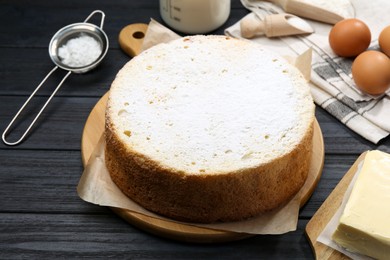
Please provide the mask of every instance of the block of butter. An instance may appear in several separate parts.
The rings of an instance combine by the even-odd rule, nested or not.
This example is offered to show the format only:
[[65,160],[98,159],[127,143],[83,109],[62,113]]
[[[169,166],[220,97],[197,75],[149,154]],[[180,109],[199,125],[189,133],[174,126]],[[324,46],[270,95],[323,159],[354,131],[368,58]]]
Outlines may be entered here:
[[349,251],[358,253],[379,259],[390,259],[390,155],[386,153],[378,151],[369,151],[366,155],[361,171],[354,185],[350,196],[341,217],[337,228],[332,237],[335,242]]

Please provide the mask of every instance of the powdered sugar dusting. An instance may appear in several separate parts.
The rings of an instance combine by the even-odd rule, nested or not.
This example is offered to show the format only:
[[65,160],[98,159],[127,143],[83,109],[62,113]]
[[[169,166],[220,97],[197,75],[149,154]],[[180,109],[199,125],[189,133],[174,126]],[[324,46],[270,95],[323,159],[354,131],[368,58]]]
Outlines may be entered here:
[[[273,155],[280,155],[286,152],[286,140],[294,139],[296,134],[292,130],[301,118],[296,109],[300,102],[312,102],[306,89],[299,97],[290,75],[297,72],[278,56],[262,49],[220,37],[213,41],[200,41],[192,39],[187,41],[179,40],[169,46],[162,45],[136,58],[125,66],[116,79],[111,90],[110,102],[110,115],[117,117],[119,134],[131,129],[131,136],[121,134],[122,138],[138,151],[166,164],[188,172],[223,172],[223,169],[239,169],[243,167],[251,167],[265,161]],[[305,112],[313,113],[313,108],[309,105],[310,111]],[[230,55],[230,52],[240,54]]]

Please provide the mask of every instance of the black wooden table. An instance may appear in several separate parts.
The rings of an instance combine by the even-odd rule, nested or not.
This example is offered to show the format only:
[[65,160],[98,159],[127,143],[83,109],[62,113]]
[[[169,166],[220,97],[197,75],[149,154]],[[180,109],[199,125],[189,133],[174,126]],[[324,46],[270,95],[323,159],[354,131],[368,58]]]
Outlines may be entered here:
[[[257,236],[240,241],[210,245],[188,244],[157,237],[136,228],[123,220],[107,208],[95,206],[82,201],[76,193],[76,187],[83,170],[80,151],[81,134],[88,115],[95,104],[108,89],[117,72],[130,58],[119,49],[117,38],[121,28],[132,23],[148,23],[151,17],[161,22],[157,0],[140,1],[128,0],[105,1],[101,0],[79,0],[57,1],[41,0],[29,1],[0,0],[0,127],[1,133],[13,116],[39,82],[54,65],[48,55],[48,43],[57,30],[69,24],[83,21],[94,9],[102,9],[106,14],[105,31],[110,39],[110,48],[106,57],[99,67],[88,73],[80,75],[72,74],[38,121],[25,142],[18,146],[10,147],[0,144],[0,259],[25,258],[43,259],[88,257],[97,258],[204,258],[235,259],[239,258],[294,259],[313,258],[312,251],[303,231],[307,223],[359,155],[366,150],[375,149],[390,152],[390,138],[385,139],[378,145],[374,145],[352,132],[323,110],[317,107],[316,114],[324,136],[326,155],[322,177],[313,195],[300,212],[297,231],[275,236]],[[38,109],[66,72],[58,70],[29,107],[30,112],[23,115],[31,119],[34,111]],[[232,10],[228,22],[213,34],[223,34],[223,29],[235,23],[249,12],[236,0],[232,4]],[[9,138],[15,140],[26,126],[27,122],[20,122]]]

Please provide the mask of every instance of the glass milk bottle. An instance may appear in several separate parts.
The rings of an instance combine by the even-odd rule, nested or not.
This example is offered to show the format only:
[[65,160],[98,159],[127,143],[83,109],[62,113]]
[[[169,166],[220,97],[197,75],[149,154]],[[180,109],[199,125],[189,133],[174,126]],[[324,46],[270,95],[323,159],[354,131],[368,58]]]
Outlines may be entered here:
[[169,26],[178,31],[189,34],[197,34],[210,32],[216,29],[226,22],[230,13],[230,0],[160,0],[160,12],[163,19]]

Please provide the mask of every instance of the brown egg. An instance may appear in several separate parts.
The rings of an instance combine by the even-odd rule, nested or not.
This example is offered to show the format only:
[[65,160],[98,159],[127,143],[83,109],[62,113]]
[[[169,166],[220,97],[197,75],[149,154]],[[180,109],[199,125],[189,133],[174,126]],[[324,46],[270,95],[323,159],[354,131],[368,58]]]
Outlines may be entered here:
[[379,40],[379,45],[381,49],[386,55],[390,57],[390,26],[389,26],[385,28],[384,28],[380,34],[379,37],[378,42]]
[[371,33],[367,25],[363,21],[356,19],[353,18],[349,19],[345,19],[335,24],[331,30],[329,36],[329,42],[330,46],[335,53],[340,56],[345,57],[354,57],[358,55],[367,49],[371,41]]
[[390,59],[386,55],[381,52],[377,51],[370,50],[362,53],[355,59],[352,65],[352,72],[353,78],[358,88],[367,93],[373,95],[378,95],[383,93],[389,88],[390,84]]

